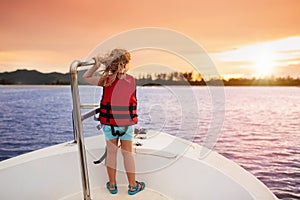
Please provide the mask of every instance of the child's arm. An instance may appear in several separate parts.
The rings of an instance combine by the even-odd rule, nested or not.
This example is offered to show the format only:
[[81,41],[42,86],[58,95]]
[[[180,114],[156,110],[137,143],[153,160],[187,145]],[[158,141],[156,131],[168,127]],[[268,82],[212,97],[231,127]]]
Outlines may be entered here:
[[93,75],[95,71],[99,68],[100,65],[101,64],[96,62],[100,62],[96,60],[98,59],[95,59],[96,63],[86,71],[83,75],[83,79],[88,83],[92,85],[96,85],[103,86],[103,81],[100,81],[100,78],[102,77],[98,77]]

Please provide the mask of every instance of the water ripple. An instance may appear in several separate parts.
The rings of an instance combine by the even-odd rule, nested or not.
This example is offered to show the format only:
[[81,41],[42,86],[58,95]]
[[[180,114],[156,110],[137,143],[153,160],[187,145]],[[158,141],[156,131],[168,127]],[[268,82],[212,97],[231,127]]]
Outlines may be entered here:
[[[214,149],[226,157],[233,160],[256,176],[272,190],[279,199],[300,199],[300,123],[299,119],[300,111],[300,95],[299,88],[287,87],[226,87],[226,109],[218,112],[225,112],[225,119],[221,134],[216,136],[218,141]],[[5,87],[1,86],[0,91],[0,138],[0,161],[31,151],[63,142],[73,139],[71,115],[71,99],[69,86],[13,86]],[[138,97],[139,126],[151,129],[155,128],[186,139],[190,139],[204,146],[212,118],[212,111],[211,98],[208,90],[204,87],[193,87],[193,94],[185,87],[144,87],[138,89]],[[82,103],[98,103],[101,95],[99,88],[82,86],[80,90]],[[90,136],[100,133],[95,128],[98,124],[91,119],[84,122],[85,136]]]

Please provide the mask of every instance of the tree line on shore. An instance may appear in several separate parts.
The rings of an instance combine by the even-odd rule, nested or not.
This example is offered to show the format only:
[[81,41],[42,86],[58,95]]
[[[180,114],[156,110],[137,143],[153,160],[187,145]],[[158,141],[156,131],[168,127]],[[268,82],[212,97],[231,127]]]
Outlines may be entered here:
[[261,78],[251,77],[253,78],[232,78],[226,79],[220,76],[218,77],[212,77],[206,81],[201,74],[192,72],[182,72],[184,73],[176,72],[170,72],[172,73],[148,74],[144,75],[140,75],[137,79],[137,84],[140,85],[194,85],[198,86],[211,85],[221,86],[219,85],[230,86],[300,86],[300,77],[294,78],[290,76],[284,77],[277,77],[273,76]]

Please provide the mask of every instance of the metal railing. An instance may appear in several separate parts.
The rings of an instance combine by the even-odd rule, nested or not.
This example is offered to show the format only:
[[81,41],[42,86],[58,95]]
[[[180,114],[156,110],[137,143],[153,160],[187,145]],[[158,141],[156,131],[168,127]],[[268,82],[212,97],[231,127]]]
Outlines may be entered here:
[[80,109],[83,107],[88,107],[90,106],[82,105],[81,106],[80,102],[78,83],[78,68],[84,66],[92,65],[96,64],[94,59],[91,59],[87,60],[74,60],[70,67],[71,87],[72,96],[73,104],[73,109],[74,131],[74,137],[75,141],[78,145],[79,156],[80,160],[81,175],[82,179],[83,194],[84,200],[91,200],[91,197],[89,179],[87,165],[86,152],[84,140],[83,131],[81,111]]

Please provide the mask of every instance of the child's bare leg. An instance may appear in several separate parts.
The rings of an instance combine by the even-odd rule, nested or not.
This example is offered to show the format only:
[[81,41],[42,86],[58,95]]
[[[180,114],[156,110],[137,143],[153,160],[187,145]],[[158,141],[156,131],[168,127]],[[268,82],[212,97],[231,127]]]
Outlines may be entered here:
[[111,139],[113,140],[109,140],[105,143],[107,143],[107,151],[106,166],[109,179],[110,184],[116,184],[116,162],[118,147],[118,139]]
[[135,163],[134,158],[132,153],[133,151],[133,142],[131,141],[125,140],[121,140],[121,145],[122,153],[124,161],[124,164],[128,180],[129,184],[129,185],[134,186],[136,185],[135,170]]

